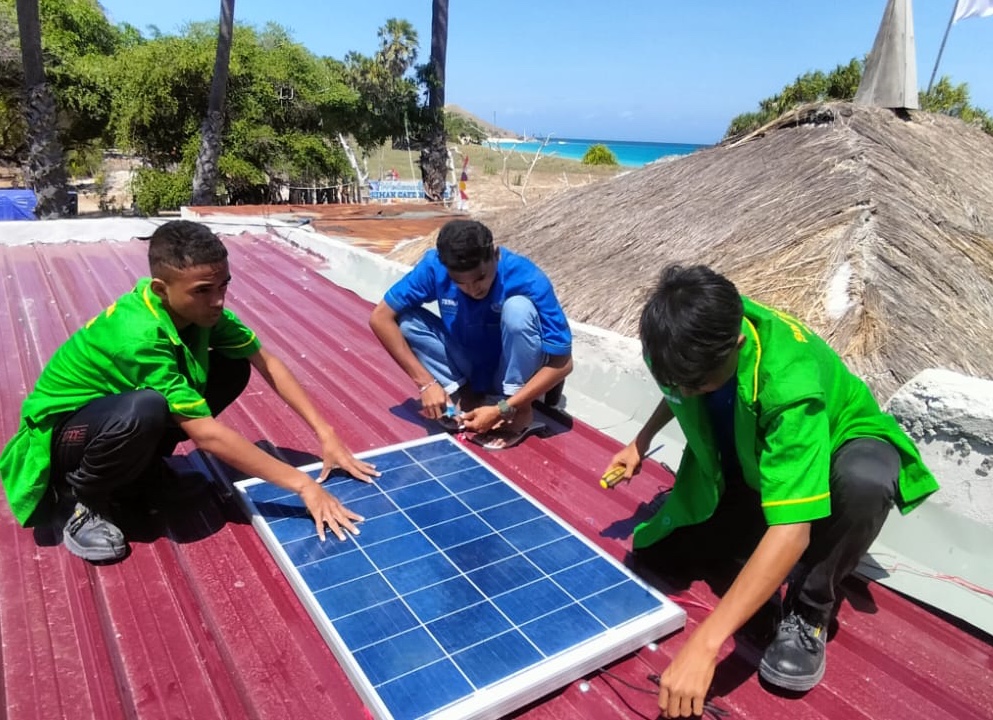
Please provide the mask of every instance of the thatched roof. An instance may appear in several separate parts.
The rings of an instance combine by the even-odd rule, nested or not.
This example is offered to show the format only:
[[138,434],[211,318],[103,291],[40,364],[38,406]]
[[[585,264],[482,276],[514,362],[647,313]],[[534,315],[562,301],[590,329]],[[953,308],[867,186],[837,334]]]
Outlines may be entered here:
[[[555,197],[540,205],[506,213],[489,222],[499,243],[530,256],[548,273],[570,318],[635,336],[640,310],[661,266],[671,261],[708,264],[729,276],[743,293],[796,314],[827,339],[883,399],[924,367],[942,367],[989,378],[993,372],[993,138],[953,118],[915,111],[907,114],[846,104],[831,104],[799,110],[739,141],[700,151],[675,161],[651,166]],[[414,261],[417,248],[408,246],[397,259]]]

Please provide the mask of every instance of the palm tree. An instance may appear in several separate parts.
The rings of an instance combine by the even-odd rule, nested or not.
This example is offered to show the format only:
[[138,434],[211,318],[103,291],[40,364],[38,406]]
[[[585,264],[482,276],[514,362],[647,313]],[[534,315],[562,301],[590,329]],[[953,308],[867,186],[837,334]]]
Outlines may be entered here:
[[398,80],[411,68],[416,60],[418,39],[417,32],[409,21],[396,18],[389,18],[384,26],[378,28],[377,35],[380,41],[379,60],[386,68],[393,79]]
[[448,164],[448,153],[444,129],[445,75],[448,28],[448,0],[433,0],[431,56],[427,71],[428,87],[428,124],[425,144],[421,150],[420,163],[425,194],[430,201],[442,201],[446,185],[446,179]]
[[34,190],[38,199],[36,212],[41,219],[48,219],[62,217],[68,214],[68,199],[63,152],[57,133],[57,114],[54,98],[48,86],[44,70],[41,41],[41,33],[38,0],[16,0],[18,22],[24,78],[24,110],[28,133],[28,152],[25,180]]
[[215,193],[218,175],[218,164],[221,152],[225,98],[229,72],[229,64],[233,31],[233,21],[235,0],[221,0],[220,19],[216,54],[207,113],[201,126],[201,142],[195,168],[191,204],[196,205],[213,205],[217,197]]

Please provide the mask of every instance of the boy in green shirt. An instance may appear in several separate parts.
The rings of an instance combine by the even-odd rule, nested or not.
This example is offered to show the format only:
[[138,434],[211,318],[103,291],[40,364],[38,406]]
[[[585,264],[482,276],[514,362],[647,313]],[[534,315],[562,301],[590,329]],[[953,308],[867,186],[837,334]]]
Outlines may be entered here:
[[214,418],[245,389],[254,366],[285,402],[311,426],[320,441],[324,466],[320,481],[337,465],[364,482],[377,474],[373,466],[356,459],[317,410],[284,363],[260,346],[258,339],[224,304],[230,277],[226,247],[205,225],[182,220],[164,223],[149,238],[149,264],[151,275],[72,335],[52,356],[22,407],[20,427],[0,456],[0,475],[13,515],[24,526],[35,525],[47,516],[56,497],[68,496],[75,507],[63,529],[64,544],[71,553],[95,563],[119,560],[128,553],[125,538],[110,516],[112,499],[163,479],[163,458],[186,438],[249,476],[257,476],[299,494],[314,519],[319,537],[324,541],[326,525],[342,540],[343,528],[357,534],[354,522],[362,520],[304,473],[268,455],[239,434]]
[[825,631],[836,604],[836,590],[877,536],[894,501],[906,513],[939,488],[910,439],[891,416],[881,412],[866,385],[849,371],[831,348],[795,318],[742,297],[730,281],[704,266],[667,268],[641,316],[640,333],[645,360],[664,394],[663,400],[632,443],[612,459],[631,478],[659,430],[675,416],[687,439],[673,490],[653,518],[635,528],[633,543],[636,556],[656,568],[736,556],[747,561],[714,610],[694,631],[661,676],[659,702],[664,717],[701,715],[720,647],[791,577],[783,621],[760,663],[760,675],[770,683],[794,691],[808,691],[820,681],[825,669]]

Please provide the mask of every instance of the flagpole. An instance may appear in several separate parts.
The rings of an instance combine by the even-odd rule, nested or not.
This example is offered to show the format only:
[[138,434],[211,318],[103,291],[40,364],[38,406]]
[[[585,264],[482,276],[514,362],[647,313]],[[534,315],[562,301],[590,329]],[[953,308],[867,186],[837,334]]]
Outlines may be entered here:
[[956,0],[953,4],[952,12],[938,52],[937,57],[930,79],[926,94],[930,94],[945,45],[949,33],[953,23],[958,5],[958,0]]

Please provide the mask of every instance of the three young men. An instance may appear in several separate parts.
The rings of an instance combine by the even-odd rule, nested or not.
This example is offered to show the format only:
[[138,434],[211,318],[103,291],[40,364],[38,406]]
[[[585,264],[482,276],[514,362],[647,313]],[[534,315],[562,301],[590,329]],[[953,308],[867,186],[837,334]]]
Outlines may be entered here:
[[735,556],[746,562],[712,613],[694,631],[661,676],[659,707],[667,717],[699,715],[713,677],[718,649],[790,578],[785,617],[760,663],[760,675],[772,684],[794,691],[810,690],[824,675],[826,628],[836,604],[838,584],[852,571],[877,535],[894,501],[906,513],[939,488],[913,444],[889,414],[882,413],[866,385],[848,370],[834,351],[795,318],[741,296],[730,281],[704,266],[666,268],[640,319],[640,335],[645,360],[665,397],[633,441],[612,459],[630,477],[638,468],[654,436],[675,416],[687,440],[672,493],[652,519],[634,529],[634,549],[640,559],[658,568]]
[[[440,229],[436,246],[407,275],[391,287],[373,311],[369,324],[380,342],[417,387],[424,415],[443,422],[459,410],[461,427],[476,434],[477,442],[490,449],[500,449],[514,445],[535,428],[532,403],[560,384],[572,370],[571,331],[548,278],[531,260],[494,245],[491,231],[480,222],[454,219]],[[437,300],[440,318],[422,306]]]
[[225,246],[206,226],[183,220],[164,223],[149,237],[149,267],[151,275],[72,335],[52,356],[22,407],[20,427],[0,456],[0,474],[13,515],[24,526],[42,523],[56,504],[73,506],[62,532],[66,549],[85,559],[97,562],[119,560],[127,554],[127,541],[114,521],[111,508],[120,495],[170,481],[162,459],[186,438],[249,476],[257,476],[301,495],[323,541],[326,525],[341,539],[359,519],[305,473],[275,459],[215,418],[246,386],[253,366],[286,402],[317,433],[324,465],[321,480],[337,465],[363,481],[377,475],[372,465],[356,459],[317,410],[285,364],[262,347],[255,334],[223,305],[231,276]]
[[[938,488],[912,443],[828,345],[793,317],[740,296],[732,282],[705,267],[669,266],[643,311],[640,327],[644,358],[665,396],[636,438],[611,461],[633,476],[658,431],[675,417],[688,439],[674,489],[654,518],[635,529],[634,548],[641,559],[658,566],[736,556],[746,561],[717,607],[695,630],[662,675],[658,705],[667,716],[701,715],[721,645],[790,579],[785,618],[761,662],[760,673],[768,682],[797,692],[812,688],[824,674],[826,627],[836,604],[838,586],[877,536],[893,502],[909,512]],[[324,462],[323,478],[334,464],[366,482],[378,473],[352,456],[291,374],[223,304],[230,277],[226,248],[205,226],[178,220],[159,227],[149,240],[150,276],[79,330],[53,356],[23,406],[21,427],[0,456],[0,473],[13,514],[24,526],[41,522],[56,496],[70,498],[73,510],[62,531],[68,550],[91,561],[112,561],[127,554],[126,541],[109,512],[116,494],[138,485],[164,481],[162,459],[186,438],[238,469],[301,494],[323,540],[326,525],[341,538],[361,520],[305,474],[269,456],[215,418],[246,387],[252,366],[316,432]],[[564,380],[572,368],[570,330],[547,277],[529,260],[493,245],[492,233],[479,222],[456,220],[441,229],[436,247],[375,307],[369,324],[388,352],[417,386],[425,415],[439,420],[458,404],[463,427],[484,437],[492,448],[511,446],[533,425],[532,403]],[[439,302],[440,318],[422,307],[433,300]]]

